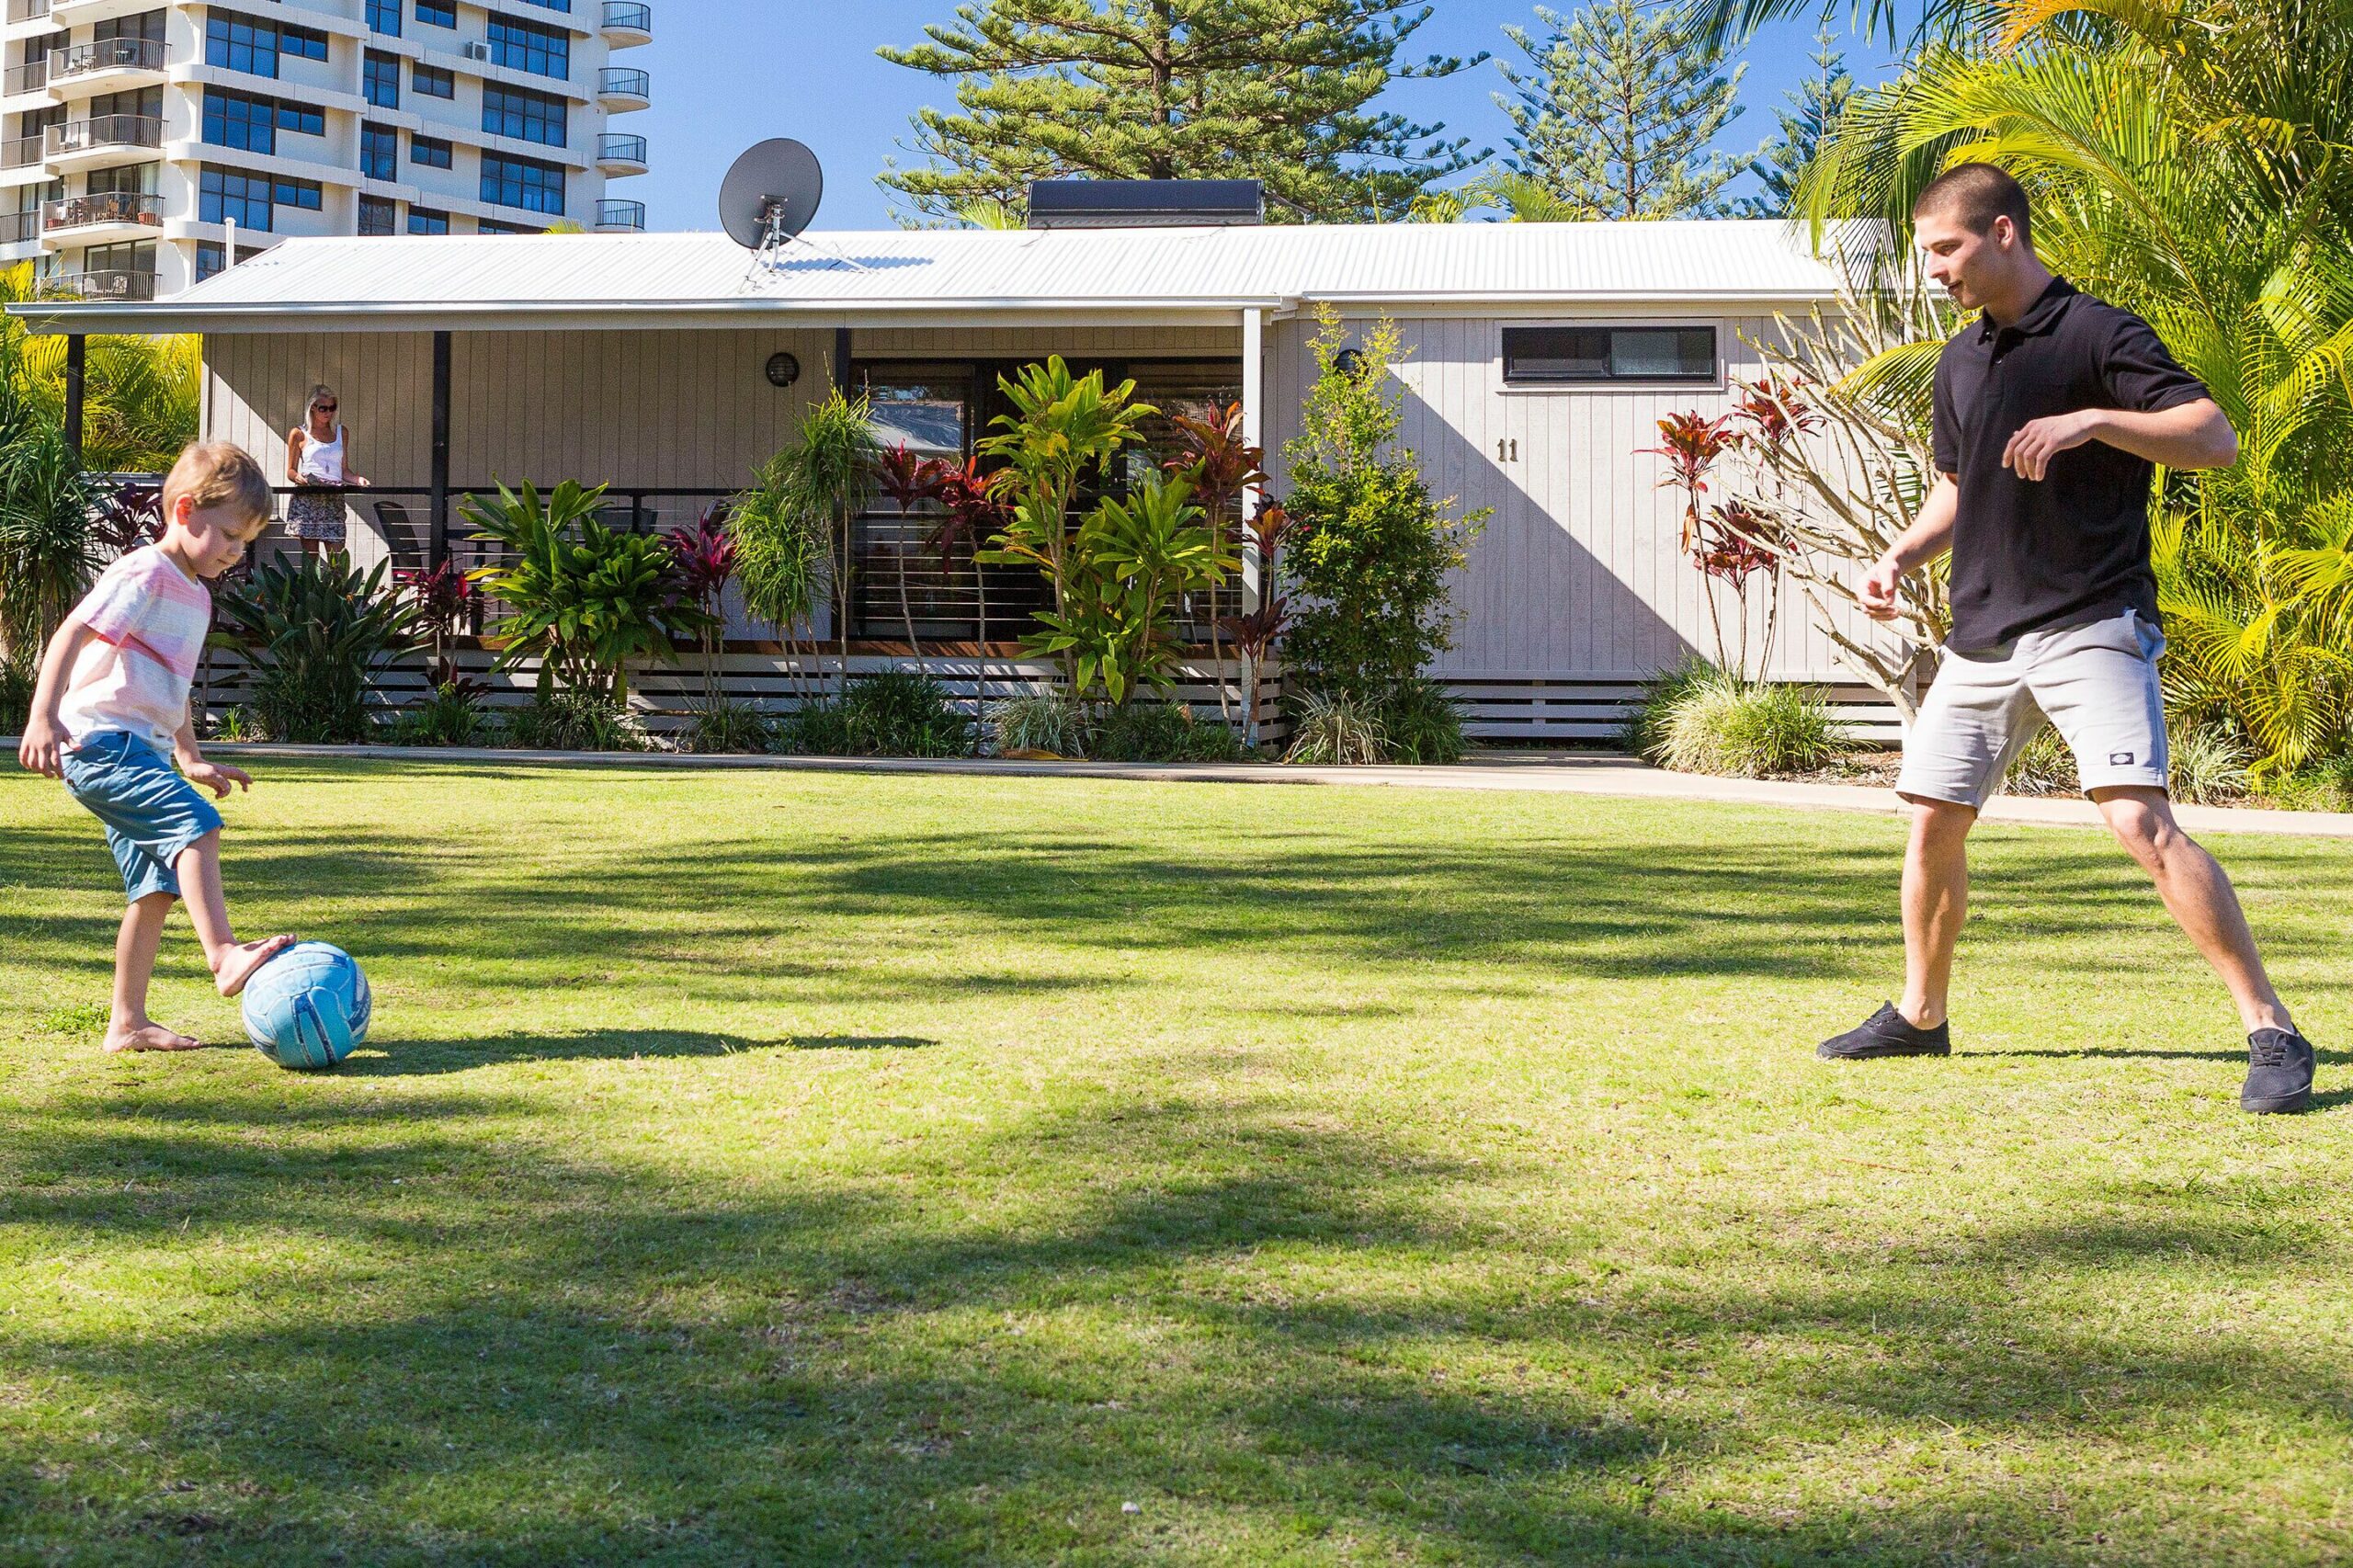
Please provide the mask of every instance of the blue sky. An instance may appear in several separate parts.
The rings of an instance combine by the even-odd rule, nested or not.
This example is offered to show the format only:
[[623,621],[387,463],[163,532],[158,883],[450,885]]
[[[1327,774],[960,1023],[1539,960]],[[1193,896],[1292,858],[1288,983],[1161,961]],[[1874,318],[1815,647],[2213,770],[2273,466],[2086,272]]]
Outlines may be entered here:
[[[892,223],[888,196],[871,182],[917,108],[951,99],[952,85],[881,61],[876,47],[918,41],[925,25],[950,18],[956,0],[655,0],[656,41],[618,59],[654,73],[654,106],[613,123],[649,136],[654,173],[612,183],[610,194],[645,200],[650,228],[713,229],[717,186],[733,154],[753,142],[778,135],[797,137],[816,150],[827,172],[827,192],[816,228],[872,229]],[[1445,80],[1398,82],[1387,105],[1425,123],[1438,119],[1479,146],[1502,147],[1507,124],[1490,96],[1503,85],[1492,62]],[[1752,45],[1739,101],[1747,107],[1722,140],[1732,149],[1747,151],[1770,132],[1782,93],[1810,71],[1811,22],[1777,27]],[[1500,29],[1508,21],[1535,27],[1532,4],[1494,4],[1484,0],[1435,0],[1436,14],[1415,38],[1415,53],[1472,54],[1481,50],[1511,51]],[[1882,78],[1885,47],[1859,48],[1848,40],[1848,66],[1861,81]]]

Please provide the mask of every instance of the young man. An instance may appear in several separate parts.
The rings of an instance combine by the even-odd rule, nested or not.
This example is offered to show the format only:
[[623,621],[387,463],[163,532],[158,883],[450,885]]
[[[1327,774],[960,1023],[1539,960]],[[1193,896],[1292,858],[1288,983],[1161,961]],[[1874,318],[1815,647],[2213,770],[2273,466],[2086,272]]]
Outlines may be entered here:
[[196,785],[225,797],[232,787],[250,788],[247,774],[203,759],[188,710],[189,687],[212,611],[207,582],[233,566],[270,517],[271,492],[256,462],[239,448],[220,443],[188,447],[165,482],[163,538],[114,562],[60,628],[48,648],[18,755],[26,768],[64,780],[74,799],[103,824],[130,901],[118,938],[112,1012],[104,1045],[108,1051],[197,1049],[200,1042],[153,1023],[145,1012],[149,983],[171,904],[184,896],[221,995],[236,996],[255,971],[294,939],[288,936],[241,944],[233,936],[225,905],[218,855],[222,819]]
[[1938,675],[1907,738],[1898,790],[1915,807],[1901,889],[1907,968],[1904,997],[1818,1049],[1828,1059],[1949,1054],[1947,999],[1953,951],[1967,909],[1966,839],[1980,809],[2047,716],[2075,753],[2083,786],[2119,840],[2150,873],[2167,909],[2222,977],[2247,1030],[2251,1060],[2240,1103],[2249,1112],[2297,1111],[2310,1103],[2314,1057],[2269,983],[2231,882],[2213,858],[2180,831],[2169,808],[2166,739],[2156,662],[2162,650],[2146,511],[2155,464],[2187,471],[2235,462],[2237,439],[2222,410],[2140,319],[2076,290],[2037,259],[2025,190],[2001,169],[1975,163],[1950,169],[1923,190],[1913,215],[1928,275],[1981,318],[1945,346],[1936,371],[1933,446],[1938,479],[1917,521],[1870,570],[1859,591],[1867,612],[1892,619],[1900,579],[1949,549],[1952,625]]

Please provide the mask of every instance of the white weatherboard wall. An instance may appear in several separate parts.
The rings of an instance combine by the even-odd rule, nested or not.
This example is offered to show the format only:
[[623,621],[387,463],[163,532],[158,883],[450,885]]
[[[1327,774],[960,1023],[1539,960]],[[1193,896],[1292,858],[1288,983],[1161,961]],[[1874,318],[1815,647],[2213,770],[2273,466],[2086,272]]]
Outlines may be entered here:
[[[1404,413],[1401,439],[1415,451],[1434,495],[1456,497],[1463,510],[1494,508],[1457,579],[1455,645],[1435,673],[1466,687],[1558,680],[1629,687],[1695,652],[1713,656],[1705,580],[1681,551],[1682,493],[1660,486],[1665,460],[1641,449],[1659,445],[1657,419],[1683,409],[1722,415],[1735,394],[1728,375],[1712,386],[1507,388],[1503,378],[1501,332],[1504,325],[1569,321],[1714,324],[1729,374],[1755,379],[1765,368],[1747,340],[1769,340],[1778,329],[1772,317],[1635,311],[1611,314],[1396,315],[1406,357],[1394,372]],[[1301,405],[1313,377],[1313,320],[1298,316],[1269,326],[1267,441],[1280,494],[1280,446],[1299,433]],[[1797,589],[1785,588],[1770,676],[1835,684],[1853,682]],[[1751,649],[1762,645],[1763,580],[1753,590]],[[1735,598],[1720,588],[1727,646],[1736,647]],[[1352,344],[1373,321],[1368,311],[1343,319]],[[1720,484],[1703,501],[1724,498]]]

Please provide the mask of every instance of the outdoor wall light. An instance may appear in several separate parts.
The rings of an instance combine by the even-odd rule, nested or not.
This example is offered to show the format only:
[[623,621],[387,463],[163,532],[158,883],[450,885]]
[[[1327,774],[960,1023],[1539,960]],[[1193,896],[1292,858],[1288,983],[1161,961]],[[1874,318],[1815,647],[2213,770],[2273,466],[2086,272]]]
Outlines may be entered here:
[[1351,347],[1343,349],[1335,356],[1333,363],[1342,375],[1352,381],[1360,379],[1363,370],[1364,358],[1360,350]]
[[777,388],[788,388],[796,383],[801,374],[801,366],[797,357],[789,352],[779,351],[771,355],[766,362],[765,370],[767,381]]

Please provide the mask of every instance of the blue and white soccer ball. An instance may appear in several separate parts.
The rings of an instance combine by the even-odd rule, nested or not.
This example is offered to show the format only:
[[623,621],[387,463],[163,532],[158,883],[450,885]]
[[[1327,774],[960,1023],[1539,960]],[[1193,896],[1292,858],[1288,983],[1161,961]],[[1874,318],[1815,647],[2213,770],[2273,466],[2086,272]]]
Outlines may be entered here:
[[370,1021],[371,995],[366,977],[351,956],[328,943],[305,941],[291,946],[262,964],[242,992],[242,1017],[250,1040],[265,1055],[283,1068],[301,1070],[327,1068],[344,1060],[365,1040]]

